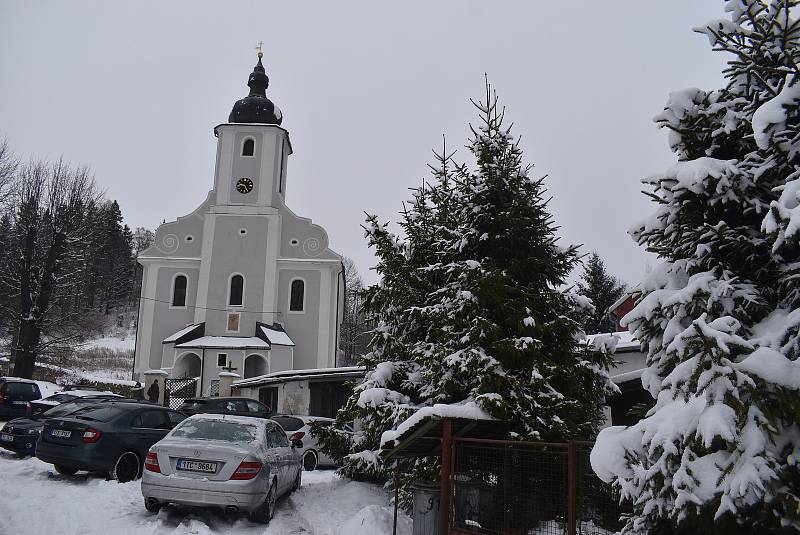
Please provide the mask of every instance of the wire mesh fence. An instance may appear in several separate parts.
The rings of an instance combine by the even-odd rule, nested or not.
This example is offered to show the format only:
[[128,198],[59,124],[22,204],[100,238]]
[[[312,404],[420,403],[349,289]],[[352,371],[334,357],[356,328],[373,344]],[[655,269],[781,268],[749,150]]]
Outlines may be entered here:
[[472,439],[455,439],[454,446],[451,525],[454,533],[474,534],[577,535],[611,535],[621,528],[619,521],[621,511],[612,489],[594,475],[587,460],[591,446],[586,443],[542,443]]
[[166,379],[167,401],[166,405],[170,408],[175,409],[181,406],[186,399],[196,397],[197,379]]

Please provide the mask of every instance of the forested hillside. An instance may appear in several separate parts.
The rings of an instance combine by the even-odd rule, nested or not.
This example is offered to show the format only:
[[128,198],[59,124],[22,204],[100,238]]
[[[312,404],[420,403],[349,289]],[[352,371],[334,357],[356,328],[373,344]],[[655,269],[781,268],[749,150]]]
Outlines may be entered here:
[[135,260],[137,253],[152,243],[153,233],[143,227],[132,230],[125,224],[119,203],[103,196],[88,168],[73,166],[62,160],[21,162],[12,152],[6,142],[0,145],[0,353],[15,355],[15,374],[30,376],[37,358],[72,350],[86,340],[104,334],[134,329],[141,274]]

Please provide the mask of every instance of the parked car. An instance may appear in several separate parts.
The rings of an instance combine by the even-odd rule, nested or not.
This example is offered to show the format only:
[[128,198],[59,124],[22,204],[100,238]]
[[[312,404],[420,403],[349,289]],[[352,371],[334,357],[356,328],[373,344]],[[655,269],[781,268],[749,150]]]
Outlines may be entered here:
[[178,412],[155,405],[137,402],[117,401],[107,401],[85,407],[66,416],[46,420],[36,446],[36,456],[43,461],[52,464],[60,474],[71,475],[80,470],[105,473],[111,478],[124,483],[140,477],[145,457],[150,447],[161,439],[178,423],[187,418]]
[[101,395],[79,397],[43,411],[39,411],[28,416],[11,420],[0,430],[0,447],[4,448],[19,454],[28,455],[34,455],[36,445],[42,428],[46,419],[68,415],[93,403],[100,403],[110,399],[124,399],[119,397],[111,398]]
[[300,487],[302,472],[297,443],[290,444],[283,429],[274,421],[262,418],[207,414],[192,415],[179,424],[162,440],[152,446],[146,457],[141,487],[146,509],[154,513],[167,503],[223,508],[228,514],[247,513],[252,521],[267,523],[272,518],[277,498]]
[[100,392],[96,390],[70,390],[58,392],[50,396],[40,399],[28,402],[28,415],[44,412],[60,404],[80,398],[89,397],[96,399],[121,398],[122,396],[109,392]]
[[264,418],[269,418],[271,412],[270,408],[262,403],[248,398],[240,397],[207,397],[205,398],[194,398],[186,399],[182,405],[176,409],[180,412],[189,416],[196,414],[222,414],[257,417]]
[[[335,466],[334,462],[328,455],[321,451],[317,438],[311,433],[311,424],[316,422],[324,426],[331,426],[335,423],[334,419],[324,417],[288,415],[273,415],[271,419],[279,423],[286,433],[290,441],[298,440],[302,442],[301,455],[304,469],[308,471],[315,470],[317,466]],[[348,426],[342,431],[352,434],[352,428]]]
[[2,377],[0,380],[0,419],[7,420],[23,416],[27,413],[28,402],[42,398],[38,384],[33,381],[25,379],[10,377]]

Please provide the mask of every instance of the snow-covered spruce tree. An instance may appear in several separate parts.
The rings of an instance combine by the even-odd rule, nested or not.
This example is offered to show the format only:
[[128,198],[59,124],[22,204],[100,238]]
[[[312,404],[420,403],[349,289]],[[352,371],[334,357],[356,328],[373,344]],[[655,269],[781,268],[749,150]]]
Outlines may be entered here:
[[556,226],[547,210],[543,178],[531,179],[518,142],[503,124],[504,112],[498,109],[497,98],[488,83],[485,100],[474,103],[480,113],[480,123],[468,147],[476,161],[476,169],[455,183],[454,224],[442,238],[440,259],[426,270],[442,283],[431,295],[428,304],[420,309],[427,327],[426,339],[418,344],[417,352],[422,378],[421,397],[431,403],[474,401],[489,414],[505,422],[514,438],[557,440],[592,436],[601,417],[606,381],[601,371],[607,364],[605,357],[588,351],[575,340],[581,328],[575,321],[576,301],[562,290],[567,277],[578,261],[576,249],[557,246]]
[[[354,444],[350,436],[329,428],[317,428],[324,449],[339,462],[343,474],[356,479],[386,480],[388,472],[377,455],[382,433],[397,426],[415,411],[416,407],[423,402],[418,392],[421,385],[420,364],[415,358],[415,343],[425,338],[425,326],[420,321],[419,306],[424,304],[438,283],[425,269],[436,260],[438,236],[448,224],[448,198],[451,194],[449,175],[456,169],[444,151],[437,158],[437,165],[432,166],[434,185],[425,183],[413,192],[412,198],[402,211],[399,224],[405,236],[402,240],[388,230],[388,223],[380,223],[375,215],[368,215],[364,230],[370,246],[374,248],[378,262],[375,268],[382,280],[363,291],[363,310],[368,320],[375,325],[369,353],[359,359],[367,369],[366,380],[358,386],[337,417],[341,423],[359,419],[362,430]],[[402,482],[403,486],[417,477],[434,478],[436,465],[429,462],[419,462],[408,468]]]
[[592,454],[592,465],[599,476],[616,484],[635,509],[625,528],[625,533],[710,533],[731,534],[796,533],[800,528],[800,360],[800,278],[800,195],[800,69],[800,26],[790,13],[797,1],[735,0],[725,4],[732,20],[714,21],[696,30],[708,36],[715,49],[734,54],[724,72],[729,82],[724,89],[708,92],[693,88],[671,94],[664,112],[655,118],[659,126],[670,129],[670,144],[679,161],[665,172],[646,179],[658,208],[653,215],[630,230],[636,241],[661,257],[662,263],[637,287],[643,296],[624,320],[647,349],[647,367],[641,380],[658,402],[635,426],[602,430]]
[[578,293],[590,299],[594,306],[594,311],[586,316],[583,325],[585,334],[609,333],[615,330],[614,322],[608,317],[608,310],[623,294],[625,290],[625,285],[607,271],[604,262],[597,253],[592,253],[584,265],[581,280],[577,283]]
[[[581,328],[573,318],[575,301],[562,290],[566,278],[577,262],[576,249],[556,246],[556,228],[547,210],[542,179],[531,180],[520,150],[497,109],[497,100],[487,84],[487,100],[476,104],[481,114],[481,123],[468,147],[477,161],[474,170],[455,163],[445,149],[438,156],[431,182],[418,189],[402,215],[403,241],[392,235],[373,216],[368,219],[367,234],[379,260],[380,283],[368,289],[366,305],[378,320],[371,353],[366,357],[367,377],[338,416],[343,422],[359,417],[364,423],[364,437],[354,445],[333,431],[326,432],[323,441],[342,462],[342,472],[351,477],[385,478],[388,474],[377,456],[381,436],[423,406],[472,402],[507,425],[512,437],[555,440],[592,436],[601,417],[606,378],[607,358],[589,351],[575,339]],[[401,487],[420,477],[438,477],[438,460],[426,459],[405,467]]]

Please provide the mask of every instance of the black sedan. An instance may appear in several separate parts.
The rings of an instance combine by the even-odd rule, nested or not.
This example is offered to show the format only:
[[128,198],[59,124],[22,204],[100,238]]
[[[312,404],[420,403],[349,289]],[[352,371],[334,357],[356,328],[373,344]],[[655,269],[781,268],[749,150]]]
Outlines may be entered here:
[[43,411],[37,411],[27,417],[17,418],[8,422],[0,431],[0,447],[24,455],[34,455],[37,442],[42,428],[46,419],[70,415],[80,409],[93,404],[101,403],[110,399],[122,401],[132,401],[118,396],[114,397],[103,395],[79,397]]
[[271,413],[270,408],[262,403],[248,398],[240,397],[209,397],[205,398],[194,398],[186,399],[182,405],[176,409],[180,412],[189,416],[196,414],[223,414],[264,418],[269,418]]
[[68,416],[46,420],[36,447],[36,456],[43,461],[52,464],[59,473],[71,475],[80,470],[104,473],[110,478],[125,482],[138,478],[141,474],[143,463],[149,448],[164,437],[175,425],[186,417],[175,411],[149,404],[112,401],[107,402],[82,408]]

